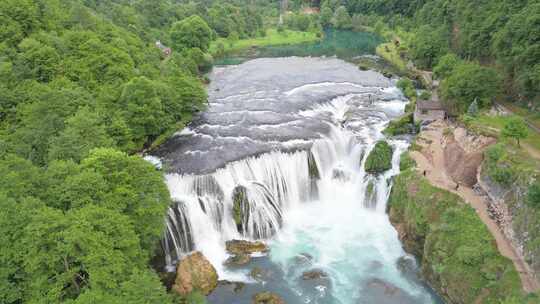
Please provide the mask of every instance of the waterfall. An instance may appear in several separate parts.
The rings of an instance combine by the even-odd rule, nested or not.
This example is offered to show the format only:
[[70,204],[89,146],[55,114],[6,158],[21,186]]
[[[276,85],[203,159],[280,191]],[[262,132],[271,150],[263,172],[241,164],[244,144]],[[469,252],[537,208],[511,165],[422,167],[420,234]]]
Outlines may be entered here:
[[222,265],[227,256],[224,250],[225,241],[233,239],[271,239],[282,227],[285,215],[289,210],[317,200],[331,200],[336,188],[341,189],[357,201],[358,207],[384,213],[393,175],[399,172],[399,157],[409,144],[404,140],[389,140],[394,152],[392,169],[378,176],[367,174],[364,170],[364,163],[370,151],[378,140],[383,138],[381,132],[388,120],[381,111],[371,111],[369,115],[357,105],[350,104],[358,96],[349,95],[335,98],[331,102],[318,105],[299,114],[308,117],[323,117],[330,128],[329,134],[313,142],[310,149],[291,152],[275,151],[230,163],[213,173],[205,175],[191,175],[167,174],[166,180],[175,204],[169,209],[163,246],[168,264],[173,270],[173,263],[191,250],[200,250],[216,267],[221,276],[227,274]]

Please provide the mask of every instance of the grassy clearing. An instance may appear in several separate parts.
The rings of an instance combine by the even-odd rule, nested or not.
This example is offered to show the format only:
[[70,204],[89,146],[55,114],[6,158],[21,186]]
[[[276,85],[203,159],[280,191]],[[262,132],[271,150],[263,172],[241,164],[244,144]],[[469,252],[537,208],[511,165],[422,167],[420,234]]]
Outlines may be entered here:
[[402,73],[408,73],[407,63],[400,55],[397,47],[393,43],[389,42],[385,43],[379,45],[376,50],[376,54],[378,55],[393,65]]
[[282,45],[297,44],[318,41],[320,38],[315,34],[317,33],[286,30],[280,33],[275,29],[268,29],[265,37],[260,37],[247,39],[243,39],[234,41],[226,38],[220,38],[212,42],[210,48],[210,53],[215,56],[218,52],[218,45],[222,43],[224,53],[229,53],[239,51],[253,47],[258,47],[278,45]]
[[[484,114],[480,115],[471,122],[470,128],[475,131],[481,134],[492,136],[503,140],[503,138],[500,138],[500,132],[504,127],[504,126],[511,116],[497,116],[491,115]],[[527,138],[522,141],[540,152],[540,134],[534,130],[529,129],[529,134]],[[512,144],[511,140],[507,140],[508,144]]]
[[535,126],[539,128],[540,128],[540,113],[531,111],[518,105],[510,103],[503,103],[505,107],[506,107],[516,114],[524,118]]

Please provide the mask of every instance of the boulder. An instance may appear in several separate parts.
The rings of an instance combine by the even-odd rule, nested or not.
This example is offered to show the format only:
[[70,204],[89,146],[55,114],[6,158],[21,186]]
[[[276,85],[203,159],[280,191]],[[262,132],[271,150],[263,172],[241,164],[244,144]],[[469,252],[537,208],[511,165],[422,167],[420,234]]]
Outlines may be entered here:
[[249,276],[250,275],[254,280],[261,282],[267,281],[272,277],[273,273],[271,270],[265,269],[258,267],[254,267],[250,272]]
[[303,273],[301,278],[304,280],[317,280],[324,279],[328,277],[328,274],[323,271],[319,269],[313,269],[315,270],[306,271]]
[[385,141],[379,141],[371,151],[368,156],[365,163],[365,171],[372,174],[378,174],[390,169],[391,169],[392,165],[393,148]]
[[235,240],[231,240],[226,242],[226,249],[229,253],[233,254],[238,255],[242,254],[247,255],[257,252],[268,252],[268,246],[262,242],[258,241]]
[[410,295],[404,290],[398,287],[393,284],[378,278],[374,278],[366,282],[363,289],[366,297],[368,301],[373,301],[370,303],[385,304],[392,304],[396,303],[405,304],[415,304],[419,303],[418,299],[417,299]]
[[377,278],[374,278],[367,282],[367,287],[371,289],[376,290],[380,292],[386,296],[393,297],[397,299],[407,297],[407,293],[391,283],[385,281]]
[[246,229],[245,225],[249,219],[249,202],[247,194],[247,189],[242,186],[237,186],[233,191],[232,197],[233,203],[233,218],[239,233],[244,234]]
[[245,286],[245,283],[241,282],[235,282],[223,280],[218,282],[218,285],[223,288],[231,292],[238,293],[242,292]]
[[308,154],[308,168],[310,180],[311,179],[319,180],[320,178],[320,172],[314,156],[312,152],[310,151]]
[[285,304],[284,300],[279,296],[276,294],[268,292],[260,292],[262,293],[258,293],[253,296],[252,304]]
[[216,270],[208,260],[204,256],[201,252],[194,252],[181,260],[178,265],[175,283],[172,287],[172,290],[183,296],[190,294],[194,290],[198,290],[205,295],[207,295],[213,291],[217,287],[218,281],[218,276]]
[[294,260],[295,264],[300,265],[310,265],[314,257],[307,253],[300,253],[294,257]]
[[247,254],[237,254],[230,257],[225,261],[225,265],[230,266],[239,266],[248,264],[251,260],[251,257]]

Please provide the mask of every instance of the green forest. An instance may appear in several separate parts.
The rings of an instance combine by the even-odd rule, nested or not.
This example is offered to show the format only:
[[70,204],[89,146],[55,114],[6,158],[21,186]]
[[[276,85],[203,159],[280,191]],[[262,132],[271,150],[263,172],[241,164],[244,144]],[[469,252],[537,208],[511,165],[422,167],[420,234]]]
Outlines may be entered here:
[[[190,121],[192,115],[206,108],[205,74],[211,67],[213,58],[208,52],[211,40],[232,35],[241,38],[264,36],[263,17],[270,20],[278,15],[278,4],[262,0],[250,6],[244,1],[204,1],[196,2],[157,0],[153,1],[35,0],[2,0],[0,4],[0,175],[0,299],[0,303],[168,303],[173,300],[148,262],[158,249],[163,230],[163,218],[171,200],[161,172],[135,154],[150,146],[156,140]],[[156,40],[173,50],[170,55],[156,46]]]
[[[163,231],[163,219],[171,200],[161,172],[137,155],[161,142],[191,121],[192,117],[207,107],[206,74],[212,67],[215,56],[223,55],[226,46],[212,42],[260,38],[271,30],[279,33],[289,30],[317,33],[328,27],[361,31],[403,30],[411,35],[405,49],[419,67],[433,70],[442,81],[441,94],[457,112],[464,113],[475,98],[481,108],[498,96],[510,96],[511,101],[535,107],[540,104],[540,3],[535,0],[452,1],[446,0],[361,0],[289,1],[290,12],[278,26],[280,3],[276,0],[151,0],[1,0],[0,5],[0,177],[0,303],[120,303],[161,304],[179,302],[167,290],[149,262],[156,254]],[[302,8],[320,5],[320,13],[304,15]]]

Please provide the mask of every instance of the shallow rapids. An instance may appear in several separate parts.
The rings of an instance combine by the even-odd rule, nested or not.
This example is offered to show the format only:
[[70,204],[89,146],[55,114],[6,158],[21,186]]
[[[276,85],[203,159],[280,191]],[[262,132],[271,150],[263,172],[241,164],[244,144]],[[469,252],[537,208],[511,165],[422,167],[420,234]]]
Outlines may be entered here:
[[[389,140],[394,150],[392,169],[378,176],[367,174],[363,168],[366,157],[377,141],[385,138],[381,132],[391,119],[402,114],[407,102],[395,87],[395,81],[372,71],[361,71],[353,65],[334,58],[293,58],[257,59],[235,66],[216,68],[211,76],[209,107],[190,127],[178,133],[156,153],[167,171],[167,183],[175,204],[169,211],[163,244],[167,263],[172,270],[177,260],[192,250],[201,250],[217,269],[221,280],[245,282],[241,290],[232,290],[229,284],[223,284],[209,296],[210,303],[250,303],[253,293],[261,291],[272,291],[282,296],[286,303],[439,303],[435,295],[418,279],[416,262],[403,251],[396,232],[391,225],[385,212],[392,179],[399,171],[399,158],[409,145],[406,139]],[[270,254],[255,256],[247,266],[229,268],[223,264],[228,257],[223,244],[230,239],[263,239],[271,246]],[[247,216],[240,226],[235,220],[233,194],[242,188],[248,201]],[[305,278],[306,273],[315,274],[315,278]]]

